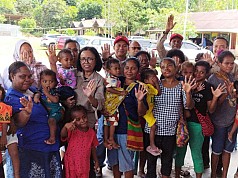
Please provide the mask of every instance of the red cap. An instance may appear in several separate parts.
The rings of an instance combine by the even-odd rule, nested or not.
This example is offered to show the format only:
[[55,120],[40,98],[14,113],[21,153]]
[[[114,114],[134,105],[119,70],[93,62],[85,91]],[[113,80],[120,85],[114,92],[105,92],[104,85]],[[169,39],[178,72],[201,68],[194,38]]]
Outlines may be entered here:
[[170,43],[172,39],[177,38],[181,38],[179,39],[183,40],[183,36],[179,34],[175,33],[173,34],[172,34],[170,38]]
[[114,46],[117,42],[122,41],[124,41],[129,47],[129,41],[127,37],[123,36],[117,36],[114,41]]

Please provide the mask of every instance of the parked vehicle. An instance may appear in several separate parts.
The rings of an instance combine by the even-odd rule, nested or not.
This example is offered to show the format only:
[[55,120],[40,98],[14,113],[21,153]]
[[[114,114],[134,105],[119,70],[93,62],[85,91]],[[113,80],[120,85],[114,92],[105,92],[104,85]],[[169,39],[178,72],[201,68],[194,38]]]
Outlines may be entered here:
[[62,49],[64,48],[65,41],[72,38],[71,36],[61,36],[59,37],[58,37],[56,41],[56,45],[57,49],[61,50]]
[[110,45],[110,49],[112,53],[113,51],[113,45],[114,39],[106,38],[95,36],[76,36],[75,39],[80,44],[80,48],[82,48],[86,46],[90,46],[95,47],[100,54],[101,54],[101,47],[103,47],[106,43]]
[[40,46],[45,47],[47,47],[51,44],[56,44],[57,37],[64,36],[66,35],[63,34],[47,34],[43,35],[43,37],[41,38],[41,42]]
[[[190,60],[188,61],[195,62],[195,59],[198,53],[208,53],[212,55],[213,57],[213,53],[209,50],[202,48],[195,44],[189,41],[183,41],[183,43],[181,47],[181,52],[182,50],[185,55]],[[152,54],[152,50],[153,51],[155,55],[159,57],[157,49],[156,50],[157,43],[151,43],[151,45],[148,49],[148,51],[151,55]],[[170,50],[171,48],[170,44],[169,46],[169,41],[166,40],[164,44],[164,46],[166,50]]]

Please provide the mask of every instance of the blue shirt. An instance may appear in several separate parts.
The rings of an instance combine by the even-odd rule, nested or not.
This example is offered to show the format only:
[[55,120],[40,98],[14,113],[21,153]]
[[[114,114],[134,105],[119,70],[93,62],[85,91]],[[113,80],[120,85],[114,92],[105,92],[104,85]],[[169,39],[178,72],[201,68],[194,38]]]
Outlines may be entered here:
[[[52,145],[47,144],[46,145],[44,141],[48,139],[50,136],[50,132],[48,122],[48,113],[47,111],[41,103],[36,103],[35,104],[33,100],[33,106],[31,115],[26,125],[20,128],[19,127],[17,131],[18,141],[18,146],[22,148],[38,151],[45,152],[59,151],[59,133],[57,133],[56,139],[56,143]],[[13,110],[13,116],[22,111],[18,108],[23,108],[22,104],[20,102],[20,97],[24,97],[28,98],[20,92],[12,88],[10,88],[7,92],[5,99],[5,103],[12,106]]]

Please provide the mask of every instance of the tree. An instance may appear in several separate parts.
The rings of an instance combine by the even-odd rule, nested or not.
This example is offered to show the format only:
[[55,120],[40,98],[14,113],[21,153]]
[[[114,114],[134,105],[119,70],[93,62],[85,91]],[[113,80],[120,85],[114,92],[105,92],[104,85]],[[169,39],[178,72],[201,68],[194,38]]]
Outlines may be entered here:
[[12,14],[16,13],[15,7],[14,6],[14,2],[15,4],[16,0],[0,0],[0,14],[11,13],[9,14],[13,13]]
[[28,17],[32,17],[33,13],[33,4],[34,4],[32,0],[17,0],[15,4],[15,7],[16,11],[22,15],[24,15]]
[[5,16],[4,15],[0,15],[0,23],[4,23],[6,20]]
[[33,19],[25,18],[21,20],[18,22],[18,25],[20,25],[21,29],[22,32],[29,33],[34,31],[34,28],[36,28],[36,21]]
[[82,3],[81,3],[79,7],[78,16],[77,18],[79,21],[84,18],[85,19],[91,19],[96,17],[97,18],[101,18],[102,16],[102,6],[96,2],[84,2]]

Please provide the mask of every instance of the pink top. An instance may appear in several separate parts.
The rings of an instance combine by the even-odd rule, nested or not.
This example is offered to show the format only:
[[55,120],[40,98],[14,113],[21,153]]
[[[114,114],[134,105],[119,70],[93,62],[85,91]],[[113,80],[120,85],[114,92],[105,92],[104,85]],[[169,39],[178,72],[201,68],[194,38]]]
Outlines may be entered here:
[[90,164],[91,148],[95,147],[99,144],[94,130],[90,128],[89,129],[86,133],[77,129],[73,131],[69,131],[67,140],[68,142],[68,146],[65,154],[64,159],[65,172],[66,178],[69,178],[71,170],[72,171],[76,173],[76,174],[89,173],[90,168]]

